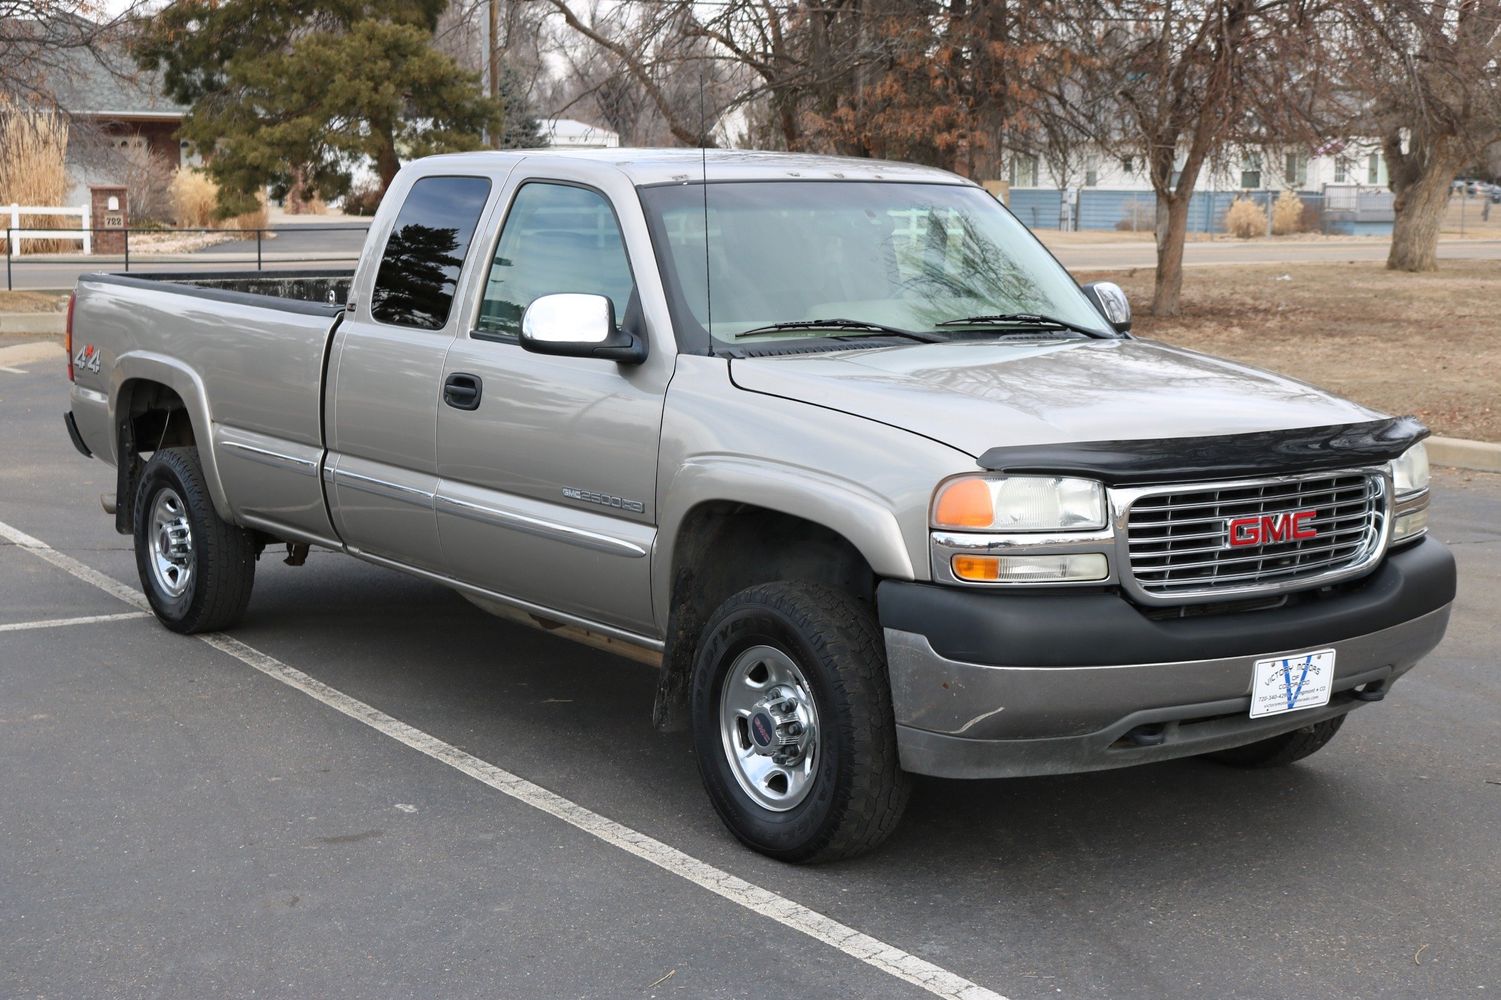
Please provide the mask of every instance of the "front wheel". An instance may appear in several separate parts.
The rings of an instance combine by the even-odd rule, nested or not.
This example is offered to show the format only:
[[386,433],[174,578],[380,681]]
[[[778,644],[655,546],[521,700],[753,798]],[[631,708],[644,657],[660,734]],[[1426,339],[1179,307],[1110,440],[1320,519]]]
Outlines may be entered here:
[[196,448],[173,448],[157,451],[146,464],[134,499],[134,539],[138,572],[144,592],[158,619],[169,629],[186,634],[219,630],[235,624],[242,616],[250,599],[255,567],[255,543],[249,532],[220,518],[212,505]]
[[782,582],[751,587],[731,597],[710,617],[693,670],[692,699],[695,744],[701,776],[715,810],[738,839],[761,853],[787,862],[818,862],[853,856],[874,848],[894,830],[908,801],[909,780],[898,764],[894,722],[881,633],[870,610],[843,592],[820,585]]

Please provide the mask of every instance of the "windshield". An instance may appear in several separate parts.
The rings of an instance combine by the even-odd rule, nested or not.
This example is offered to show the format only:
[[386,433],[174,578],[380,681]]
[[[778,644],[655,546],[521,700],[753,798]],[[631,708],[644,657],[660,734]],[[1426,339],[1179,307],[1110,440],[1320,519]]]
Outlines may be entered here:
[[[839,340],[878,335],[877,328],[923,334],[922,340],[995,336],[997,328],[1050,326],[1046,323],[995,319],[1010,316],[1047,317],[1106,336],[1115,336],[1074,281],[1025,228],[985,191],[970,186],[881,182],[772,182],[671,185],[641,190],[679,330],[702,339],[701,347],[763,350],[781,345],[805,349],[821,339],[836,347]],[[870,325],[864,333],[850,324]]]

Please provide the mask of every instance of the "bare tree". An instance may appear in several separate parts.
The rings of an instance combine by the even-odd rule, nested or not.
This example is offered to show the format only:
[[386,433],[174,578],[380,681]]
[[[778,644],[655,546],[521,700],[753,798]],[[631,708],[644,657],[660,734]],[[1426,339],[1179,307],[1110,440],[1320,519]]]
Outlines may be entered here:
[[1387,267],[1395,270],[1426,271],[1437,269],[1437,242],[1451,183],[1457,173],[1501,137],[1501,0],[1343,0],[1339,10],[1348,21],[1341,37],[1351,62],[1350,80],[1367,102],[1360,110],[1376,127],[1387,163],[1396,216]]
[[122,9],[94,0],[0,0],[0,91],[0,100],[35,107],[56,107],[56,82],[71,75],[80,56],[97,61],[106,71],[126,76],[135,69],[128,61],[112,58],[112,41],[145,4],[140,0],[128,4]]

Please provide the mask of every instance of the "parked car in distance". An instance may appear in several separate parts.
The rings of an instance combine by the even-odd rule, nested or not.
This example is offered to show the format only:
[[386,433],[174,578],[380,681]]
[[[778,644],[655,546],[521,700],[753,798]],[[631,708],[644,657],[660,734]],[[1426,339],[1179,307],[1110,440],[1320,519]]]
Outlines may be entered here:
[[1136,338],[1123,292],[1108,282],[1082,286],[983,188],[946,172],[894,163],[777,153],[613,150],[482,152],[422,159],[403,167],[380,206],[354,273],[82,276],[69,308],[70,434],[77,449],[115,466],[117,486],[104,505],[134,542],[141,584],[160,622],[178,633],[232,628],[247,611],[258,557],[283,544],[296,564],[316,545],[452,587],[491,611],[660,666],[652,718],[659,727],[690,726],[709,802],[737,838],[769,856],[799,863],[847,857],[875,847],[899,822],[913,774],[975,779],[1079,772],[1202,754],[1241,768],[1289,764],[1324,747],[1354,709],[1380,701],[1443,637],[1455,591],[1454,560],[1427,532],[1429,481],[1423,428],[1254,367]]

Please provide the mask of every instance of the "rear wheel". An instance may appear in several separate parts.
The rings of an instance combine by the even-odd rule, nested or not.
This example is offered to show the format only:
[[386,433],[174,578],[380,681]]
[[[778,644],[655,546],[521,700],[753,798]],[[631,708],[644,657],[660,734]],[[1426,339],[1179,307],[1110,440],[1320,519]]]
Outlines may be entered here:
[[752,587],[731,597],[710,617],[692,673],[692,709],[698,764],[712,804],[733,834],[748,846],[771,857],[794,862],[827,861],[863,853],[883,841],[897,825],[908,799],[908,779],[898,766],[894,723],[881,634],[870,611],[845,593],[819,584],[777,583]]
[[220,519],[211,502],[195,448],[175,448],[156,451],[143,470],[134,503],[134,539],[138,572],[145,595],[159,620],[171,630],[187,634],[224,629],[239,621],[248,605],[254,578],[255,544],[250,532]]
[[1242,746],[1208,754],[1210,758],[1229,765],[1246,768],[1267,768],[1288,765],[1315,753],[1329,742],[1343,725],[1345,714],[1261,741]]

